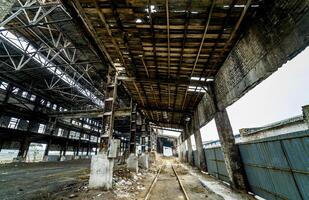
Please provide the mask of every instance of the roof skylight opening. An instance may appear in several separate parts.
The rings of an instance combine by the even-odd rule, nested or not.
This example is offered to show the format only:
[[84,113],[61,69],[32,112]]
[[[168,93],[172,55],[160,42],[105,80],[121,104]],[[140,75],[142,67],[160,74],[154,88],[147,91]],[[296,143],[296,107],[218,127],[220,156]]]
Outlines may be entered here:
[[121,67],[121,63],[114,63],[114,67]]
[[[34,46],[30,44],[30,42],[23,38],[19,38],[15,35],[9,31],[5,30],[4,30],[0,32],[0,37],[2,38],[14,46],[18,49],[28,54],[32,54],[32,59],[36,61],[36,62],[44,67],[50,72],[56,75],[62,80],[88,98],[94,103],[99,106],[103,106],[104,105],[103,101],[98,98],[97,96],[87,89],[85,88],[67,74],[60,69],[58,67],[56,70],[56,65],[53,63],[41,53],[36,51],[38,50],[34,47]],[[4,27],[0,27],[0,29],[4,29]]]
[[192,80],[201,81],[205,81],[205,77],[191,77],[190,79]]
[[142,23],[142,20],[140,19],[136,19],[136,23]]
[[205,81],[210,82],[214,81],[214,79],[213,78],[209,78]]
[[[150,5],[150,13],[156,13],[157,11],[154,5]],[[149,11],[148,7],[144,10],[149,13]]]
[[185,10],[175,10],[172,12],[179,13],[183,13],[187,11]]
[[189,92],[195,92],[202,93],[206,93],[206,88],[199,86],[189,86],[188,89]]
[[124,71],[126,69],[123,67],[116,67],[116,70],[119,71]]
[[238,8],[242,8],[246,6],[244,5],[234,5],[234,7]]

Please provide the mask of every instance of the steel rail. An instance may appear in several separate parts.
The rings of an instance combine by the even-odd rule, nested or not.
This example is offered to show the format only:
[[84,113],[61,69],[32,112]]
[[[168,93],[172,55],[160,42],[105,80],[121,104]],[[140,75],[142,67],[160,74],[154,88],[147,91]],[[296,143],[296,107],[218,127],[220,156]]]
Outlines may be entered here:
[[[167,165],[162,165],[158,171],[154,179],[153,180],[153,181],[144,199],[144,200],[148,200],[153,189],[156,183],[161,172],[162,167]],[[171,165],[173,171],[176,177],[180,187],[184,195],[186,200],[190,200],[190,199],[180,179],[173,165]]]
[[186,200],[190,200],[186,191],[176,171],[177,170],[175,170],[173,165],[171,165],[177,179],[182,191],[183,192],[186,199]]
[[150,187],[144,199],[144,200],[148,200],[150,196],[150,194],[156,183],[159,175],[161,172],[161,168],[162,170],[163,164],[159,169]]

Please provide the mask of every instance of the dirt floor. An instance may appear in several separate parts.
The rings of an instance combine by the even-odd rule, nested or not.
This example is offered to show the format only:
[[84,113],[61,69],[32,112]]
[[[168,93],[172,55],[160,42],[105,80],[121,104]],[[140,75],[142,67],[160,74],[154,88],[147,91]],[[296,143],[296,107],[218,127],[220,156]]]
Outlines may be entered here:
[[177,199],[181,200],[185,199],[176,177],[172,169],[173,165],[190,199],[191,200],[209,199],[214,200],[229,199],[234,200],[252,200],[254,198],[246,194],[241,194],[234,191],[221,182],[216,180],[208,175],[203,174],[196,169],[179,163],[174,159],[160,158],[147,170],[140,169],[138,174],[127,171],[126,165],[115,165],[113,179],[113,190],[106,191],[98,190],[90,190],[88,187],[90,160],[80,160],[50,163],[32,163],[30,164],[24,163],[0,165],[0,199],[8,200],[9,199],[45,199],[64,200],[68,199],[81,200],[91,199],[98,200],[139,200],[144,199],[160,167],[162,166],[161,172],[156,183],[151,192],[149,200],[171,200]]
[[[184,169],[182,166],[178,165],[174,159],[165,159],[161,172],[159,176],[156,184],[151,192],[149,200],[173,200],[175,199],[180,200],[184,200],[186,199],[182,190],[179,184],[176,176],[172,168],[172,164],[177,173],[190,200],[198,200],[207,198],[208,199],[219,200],[223,199],[223,198],[210,191],[206,190],[201,184],[198,179],[189,174],[188,170]],[[143,193],[143,197],[147,194]]]
[[0,199],[4,200],[19,199],[50,199],[55,192],[68,190],[79,187],[84,184],[85,181],[88,181],[89,174],[90,160],[73,160],[75,161],[55,162],[27,163],[13,163],[0,165]]

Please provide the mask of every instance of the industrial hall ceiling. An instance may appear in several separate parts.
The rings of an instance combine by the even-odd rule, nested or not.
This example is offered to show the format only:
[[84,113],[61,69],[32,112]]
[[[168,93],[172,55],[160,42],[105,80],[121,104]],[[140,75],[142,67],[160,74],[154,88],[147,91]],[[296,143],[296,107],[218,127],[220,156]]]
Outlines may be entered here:
[[[218,71],[234,46],[244,33],[258,10],[263,6],[263,1],[259,0],[124,0],[115,1],[91,0],[65,0],[61,1],[45,0],[36,0],[33,4],[25,6],[29,1],[19,1],[18,5],[14,5],[12,13],[16,12],[24,6],[24,10],[5,24],[5,28],[15,34],[26,38],[36,49],[45,50],[42,54],[53,60],[54,65],[65,72],[98,99],[103,99],[103,87],[109,65],[113,66],[118,72],[123,87],[138,105],[149,121],[168,127],[174,127],[181,126],[186,118],[191,115],[214,79]],[[100,104],[95,100],[84,100],[76,89],[66,88],[58,82],[63,87],[56,87],[55,81],[45,70],[34,70],[30,62],[23,66],[23,71],[16,72],[16,68],[3,63],[9,62],[2,57],[1,71],[14,71],[5,73],[5,77],[21,83],[32,82],[31,87],[40,89],[38,91],[64,102],[77,103],[66,94],[74,95],[84,105],[93,103]],[[42,12],[46,13],[38,23],[30,23],[29,18],[38,20]],[[0,51],[5,52],[10,50],[2,45]],[[37,15],[39,6],[42,11]],[[12,51],[12,55],[17,53]]]

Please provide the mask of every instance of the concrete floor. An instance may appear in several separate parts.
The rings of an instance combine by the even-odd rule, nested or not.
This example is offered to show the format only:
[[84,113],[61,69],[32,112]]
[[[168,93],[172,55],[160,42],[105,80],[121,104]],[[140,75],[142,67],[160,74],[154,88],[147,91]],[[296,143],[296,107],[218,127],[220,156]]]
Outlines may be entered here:
[[65,190],[66,188],[75,187],[79,184],[81,184],[86,180],[88,180],[89,170],[90,164],[90,160],[72,160],[74,161],[39,163],[12,163],[8,164],[0,165],[0,196],[2,200],[21,199],[48,199],[56,192]]

